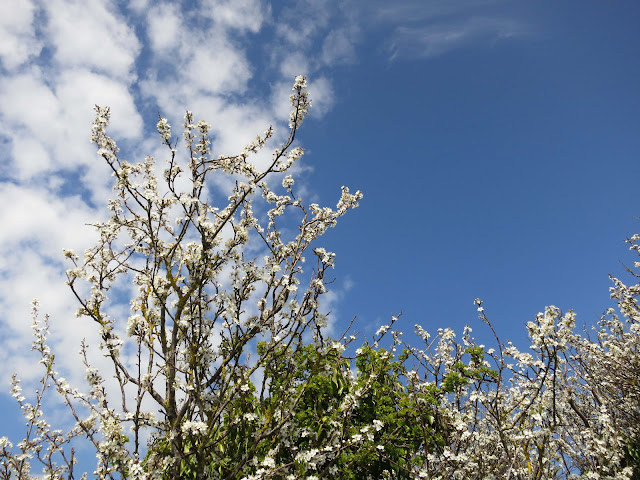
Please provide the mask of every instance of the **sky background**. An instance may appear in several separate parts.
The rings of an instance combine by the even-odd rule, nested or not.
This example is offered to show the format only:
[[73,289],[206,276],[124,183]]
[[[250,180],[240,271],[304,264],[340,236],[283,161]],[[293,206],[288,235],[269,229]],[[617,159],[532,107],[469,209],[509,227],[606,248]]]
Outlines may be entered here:
[[[92,328],[74,317],[76,305],[65,283],[62,247],[83,251],[94,240],[88,222],[105,217],[112,179],[89,141],[94,103],[112,107],[112,133],[126,158],[137,161],[161,149],[155,130],[158,111],[177,127],[188,108],[214,126],[216,154],[233,154],[272,124],[280,135],[285,135],[291,85],[296,74],[307,74],[313,107],[298,136],[306,153],[296,171],[308,203],[335,204],[342,184],[365,192],[363,202],[320,242],[338,255],[330,305],[337,327],[357,316],[355,330],[368,337],[393,314],[403,313],[400,329],[409,332],[417,322],[429,330],[471,324],[478,338],[491,338],[478,320],[473,300],[479,296],[500,337],[526,349],[525,324],[548,304],[577,311],[579,324],[593,325],[609,305],[609,274],[624,275],[621,262],[634,263],[623,239],[640,231],[637,181],[640,173],[640,4],[634,0],[539,2],[490,0],[300,1],[269,3],[261,0],[160,2],[144,0],[116,1],[23,0],[6,5],[0,20],[0,358],[0,390],[8,392],[11,372],[19,371],[27,383],[41,373],[31,356],[30,301],[36,296],[52,318],[52,341],[60,369],[81,383],[77,352],[81,337],[91,338]],[[0,392],[0,411],[8,434],[20,424],[12,398]]]

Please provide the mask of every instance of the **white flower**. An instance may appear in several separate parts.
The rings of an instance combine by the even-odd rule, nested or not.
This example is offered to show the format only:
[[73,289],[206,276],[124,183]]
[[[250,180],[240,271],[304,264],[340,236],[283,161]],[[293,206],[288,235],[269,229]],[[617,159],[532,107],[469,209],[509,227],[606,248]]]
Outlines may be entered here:
[[146,480],[147,477],[142,467],[136,460],[130,459],[129,466],[129,474],[128,478],[132,480]]
[[295,77],[295,81],[292,89],[295,90],[299,88],[303,88],[303,89],[307,87],[306,78],[306,77],[302,75],[299,75]]
[[186,420],[182,425],[181,429],[183,433],[191,433],[197,435],[207,434],[206,433],[208,429],[206,422],[196,421],[192,421]]
[[291,175],[287,175],[282,181],[282,185],[284,188],[288,188],[294,185],[295,182],[294,181]]
[[144,320],[141,315],[136,314],[129,317],[127,324],[126,331],[128,338],[135,335],[141,333],[141,329],[144,325]]
[[340,352],[341,353],[345,350],[345,346],[341,343],[336,341],[333,341],[332,344],[332,348]]
[[171,133],[170,129],[171,127],[166,118],[162,118],[158,121],[157,125],[157,129],[162,139],[166,141],[169,141],[171,137]]
[[65,257],[74,261],[76,261],[80,258],[78,256],[73,250],[69,249],[63,249],[63,253]]
[[376,331],[376,335],[382,335],[386,333],[388,331],[390,327],[387,325],[383,325]]

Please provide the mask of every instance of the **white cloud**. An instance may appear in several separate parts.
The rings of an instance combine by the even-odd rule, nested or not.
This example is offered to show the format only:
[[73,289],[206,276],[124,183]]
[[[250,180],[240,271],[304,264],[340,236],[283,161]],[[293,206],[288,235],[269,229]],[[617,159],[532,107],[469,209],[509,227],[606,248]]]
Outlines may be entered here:
[[110,106],[113,113],[109,131],[116,137],[124,139],[133,139],[141,136],[143,125],[142,118],[138,112],[133,97],[126,84],[113,80],[107,76],[94,73],[85,69],[67,69],[58,77],[56,92],[59,100],[64,109],[65,123],[75,137],[88,139],[90,126],[94,116],[93,105]]
[[3,6],[2,14],[0,17],[0,58],[5,68],[12,70],[27,61],[31,56],[38,55],[42,47],[42,42],[36,38],[34,22],[35,10],[34,2],[27,0],[23,0],[16,2],[10,2]]
[[247,31],[255,33],[260,29],[265,18],[270,12],[269,5],[257,0],[205,0],[201,8],[203,13],[214,21],[216,26],[228,28],[241,31]]
[[[77,197],[58,198],[41,189],[4,183],[0,187],[0,196],[11,201],[9,206],[0,210],[0,224],[8,227],[0,230],[0,246],[17,251],[24,242],[28,243],[30,248],[36,249],[42,257],[62,259],[62,248],[78,248],[82,250],[88,238],[91,238],[91,228],[85,226],[96,213]],[[3,262],[19,262],[23,259],[3,257]]]
[[[68,141],[57,143],[56,150],[59,166],[66,169],[82,169],[83,173],[82,177],[84,187],[91,197],[91,201],[102,207],[111,196],[111,177],[104,161],[97,156],[95,146],[90,143],[90,130],[94,115],[93,105],[109,106],[112,113],[109,133],[116,141],[121,143],[125,140],[136,140],[141,137],[143,129],[142,119],[135,106],[134,99],[127,86],[106,76],[79,69],[69,69],[59,76],[57,91],[59,101],[63,108],[60,121],[64,126],[61,135]],[[138,152],[127,152],[131,154]]]
[[129,9],[138,14],[142,14],[144,11],[149,9],[149,6],[150,0],[129,0],[127,5]]
[[140,49],[140,45],[135,33],[117,11],[117,7],[111,2],[100,0],[50,0],[46,3],[48,22],[46,29],[51,43],[55,50],[54,57],[61,67],[79,67],[93,70],[115,77],[123,79],[131,76],[134,63]]
[[190,59],[185,70],[184,84],[210,94],[241,93],[246,90],[248,81],[252,75],[249,65],[244,52],[235,47],[224,37],[217,34],[213,34],[202,39],[199,46],[191,50]]
[[341,29],[339,30],[330,32],[326,37],[323,43],[321,57],[323,62],[328,65],[331,65],[343,63],[350,63],[356,60],[356,56],[355,47],[352,35],[347,29]]
[[27,179],[45,167],[49,169],[55,160],[53,156],[55,145],[59,138],[61,110],[58,100],[51,88],[44,83],[39,69],[32,69],[32,72],[7,77],[0,81],[0,113],[4,126],[4,133],[11,141],[11,155],[4,157],[6,175],[14,178]]
[[274,19],[276,32],[285,43],[282,47],[273,52],[274,62],[280,63],[282,72],[291,75],[292,59],[304,58],[304,73],[312,75],[326,67],[331,67],[336,65],[353,63],[357,60],[356,45],[361,36],[359,21],[362,15],[355,5],[331,0],[320,1],[299,0],[282,8]]
[[[102,207],[107,196],[111,196],[109,171],[89,143],[93,104],[111,105],[114,113],[111,132],[117,139],[135,139],[142,134],[142,121],[129,86],[136,79],[133,70],[140,46],[133,31],[112,6],[104,2],[66,2],[55,0],[46,4],[47,12],[30,9],[8,29],[0,26],[3,45],[24,44],[26,49],[13,51],[9,57],[2,53],[3,66],[17,65],[31,57],[31,63],[0,78],[0,116],[3,136],[9,140],[10,150],[3,158],[4,175],[13,181],[0,183],[0,195],[6,208],[0,209],[0,263],[3,274],[0,279],[0,326],[15,341],[2,345],[0,358],[28,377],[38,371],[31,368],[32,358],[24,348],[31,343],[29,311],[32,297],[41,297],[43,311],[49,312],[55,321],[53,343],[64,340],[64,347],[57,349],[59,363],[64,370],[73,372],[77,364],[76,347],[82,337],[92,333],[87,323],[79,324],[73,317],[77,305],[65,282],[62,248],[71,247],[81,252],[92,243],[93,233],[85,224],[98,219],[104,214],[91,208],[79,194],[71,196],[71,192],[88,193],[97,206]],[[39,35],[52,56],[32,57],[38,50],[34,46],[34,18],[43,18]],[[5,384],[10,371],[5,371],[2,380]],[[72,181],[81,181],[67,190]],[[17,3],[32,7],[28,2]]]
[[456,17],[463,17],[474,16],[481,12],[489,12],[495,7],[503,8],[505,4],[510,3],[505,0],[433,0],[426,2],[419,0],[397,0],[393,5],[384,0],[371,0],[370,6],[375,7],[360,11],[375,21],[384,24],[394,24],[410,22],[431,22],[437,20],[443,22]]
[[[289,115],[291,111],[290,96],[292,92],[292,83],[285,80],[282,80],[274,85],[271,90],[271,107],[274,117],[279,121],[283,122],[288,121]],[[311,111],[315,106],[315,98],[312,94],[311,98],[312,104]]]
[[12,147],[13,158],[18,168],[13,169],[17,174],[17,178],[24,181],[44,172],[52,170],[53,159],[49,151],[42,142],[28,135],[24,135],[22,139],[15,139]]
[[331,81],[326,77],[320,77],[311,81],[308,88],[311,93],[312,91],[312,108],[310,111],[310,115],[314,117],[322,117],[333,107],[335,100],[335,95]]
[[[139,83],[143,95],[155,100],[165,116],[181,116],[185,109],[194,109],[195,100],[205,96],[219,96],[246,92],[248,83],[252,76],[252,71],[242,43],[237,41],[236,36],[225,29],[214,24],[204,25],[200,22],[186,27],[190,20],[183,18],[174,7],[164,4],[149,11],[146,17],[148,35],[153,54],[151,65]],[[230,5],[223,6],[227,15],[232,15]],[[242,12],[243,3],[240,3],[236,12]]]
[[4,123],[4,134],[11,140],[11,155],[5,158],[7,176],[24,181],[47,172],[49,177],[61,174],[61,170],[77,170],[86,167],[91,174],[86,176],[88,189],[93,195],[93,200],[103,204],[105,200],[105,185],[110,179],[104,176],[104,165],[97,159],[94,146],[89,143],[91,123],[94,115],[93,105],[110,106],[114,112],[111,129],[114,136],[121,139],[134,139],[142,134],[142,120],[136,109],[133,98],[126,85],[105,76],[79,69],[69,69],[54,79],[46,79],[40,69],[34,67],[29,72],[5,78],[0,84],[0,116]]
[[147,35],[151,43],[150,45],[156,55],[161,56],[168,56],[180,46],[180,37],[183,32],[182,15],[177,5],[175,4],[162,3],[149,10],[147,16]]
[[309,61],[308,57],[300,52],[292,52],[284,57],[280,62],[280,72],[284,79],[290,79],[292,83],[296,76],[301,75],[307,75],[310,70]]
[[30,72],[7,77],[0,81],[0,111],[6,123],[20,125],[29,129],[34,135],[37,131],[48,138],[52,127],[56,127],[53,120],[59,116],[60,108],[58,101],[53,91],[45,82],[39,69],[33,68]]
[[303,0],[299,0],[283,7],[275,20],[278,34],[288,42],[298,48],[307,48],[311,45],[315,38],[313,38],[328,27],[331,21],[335,7],[331,1]]
[[[0,354],[2,360],[11,359],[12,366],[22,373],[31,371],[24,346],[31,343],[31,335],[29,315],[31,299],[40,297],[44,309],[61,323],[58,329],[78,343],[83,330],[69,324],[65,319],[72,317],[75,306],[70,292],[65,283],[62,248],[74,248],[81,251],[95,238],[92,229],[84,224],[96,217],[96,212],[87,207],[79,198],[58,198],[42,189],[5,183],[0,185],[0,198],[5,199],[6,207],[0,210],[0,224],[4,226],[0,233],[0,268],[4,274],[0,278],[0,322],[5,330],[20,340],[4,344]],[[11,372],[4,370],[0,379],[5,385]],[[63,365],[67,358],[63,351],[60,356]]]

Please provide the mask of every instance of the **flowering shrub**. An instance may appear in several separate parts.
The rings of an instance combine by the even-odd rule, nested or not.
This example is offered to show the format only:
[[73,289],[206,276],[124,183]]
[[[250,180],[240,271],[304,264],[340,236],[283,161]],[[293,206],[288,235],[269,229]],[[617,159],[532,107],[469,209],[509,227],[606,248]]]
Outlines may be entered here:
[[[112,363],[116,389],[90,364],[87,344],[80,347],[89,388],[86,394],[70,386],[55,369],[55,357],[47,345],[48,317],[41,318],[34,302],[34,349],[40,353],[44,374],[33,403],[28,403],[15,376],[12,389],[29,425],[25,438],[15,448],[6,437],[0,438],[0,478],[30,479],[32,466],[40,464],[46,478],[87,478],[74,470],[77,460],[73,446],[80,438],[92,444],[97,456],[96,479],[379,479],[457,479],[638,478],[640,461],[638,285],[628,287],[615,278],[611,296],[618,301],[619,314],[610,309],[594,332],[595,339],[575,331],[575,316],[550,306],[527,326],[532,346],[525,352],[495,337],[494,349],[476,343],[467,327],[459,339],[451,329],[441,329],[433,336],[416,324],[418,344],[410,345],[395,328],[396,317],[357,349],[349,332],[336,339],[326,338],[327,318],[318,307],[335,254],[315,245],[319,237],[363,197],[343,186],[336,208],[305,205],[295,193],[295,181],[288,171],[304,152],[293,143],[310,105],[304,76],[295,78],[288,136],[261,169],[251,161],[273,135],[271,127],[236,156],[212,156],[209,125],[186,112],[182,135],[188,158],[181,159],[168,120],[161,118],[156,126],[169,158],[160,176],[151,156],[134,165],[119,158],[116,143],[106,134],[111,112],[98,106],[91,136],[102,158],[114,172],[116,198],[109,202],[110,219],[95,225],[101,239],[81,257],[68,249],[64,253],[73,266],[67,272],[69,286],[81,305],[77,313],[99,326],[100,348]],[[44,395],[52,387],[57,390],[76,422],[68,432],[53,430],[42,411]],[[135,286],[127,321],[111,315],[121,285]],[[493,330],[480,300],[475,301],[482,320]],[[217,185],[229,184],[229,195],[221,197],[212,186]],[[637,235],[628,241],[638,253]],[[297,219],[297,230],[289,229],[292,217]]]

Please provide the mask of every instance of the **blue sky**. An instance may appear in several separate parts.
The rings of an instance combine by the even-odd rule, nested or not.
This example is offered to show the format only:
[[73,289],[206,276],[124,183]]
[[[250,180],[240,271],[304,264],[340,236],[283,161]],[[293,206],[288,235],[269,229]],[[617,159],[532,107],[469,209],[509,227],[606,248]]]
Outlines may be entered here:
[[[295,74],[307,74],[314,107],[299,136],[307,152],[296,172],[311,202],[335,204],[342,184],[365,192],[360,208],[346,216],[322,243],[338,254],[331,308],[339,325],[357,316],[356,330],[369,336],[393,314],[404,312],[400,329],[410,331],[417,322],[429,330],[449,326],[459,331],[468,322],[480,338],[490,338],[477,319],[473,299],[480,297],[500,336],[526,348],[525,324],[548,304],[577,311],[579,323],[593,324],[608,305],[609,274],[624,275],[620,261],[633,264],[623,240],[640,230],[637,182],[640,172],[640,5],[634,1],[509,2],[498,0],[405,0],[262,2],[258,0],[173,2],[23,1],[12,4],[0,20],[0,142],[2,146],[0,264],[0,359],[5,365],[0,380],[6,386],[13,370],[32,380],[38,371],[30,354],[29,303],[34,296],[52,316],[61,369],[78,381],[84,372],[73,372],[79,340],[92,331],[72,316],[76,306],[64,284],[61,248],[70,247],[80,251],[91,244],[91,231],[84,224],[103,215],[112,180],[88,140],[93,104],[111,105],[113,117],[112,135],[131,159],[158,152],[159,144],[153,133],[158,110],[177,126],[186,108],[215,126],[217,152],[232,154],[272,123],[282,133],[288,113],[287,97]],[[0,409],[13,400],[0,394]]]

